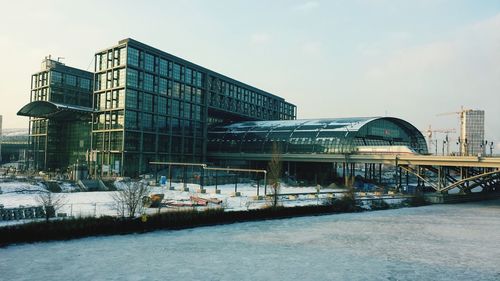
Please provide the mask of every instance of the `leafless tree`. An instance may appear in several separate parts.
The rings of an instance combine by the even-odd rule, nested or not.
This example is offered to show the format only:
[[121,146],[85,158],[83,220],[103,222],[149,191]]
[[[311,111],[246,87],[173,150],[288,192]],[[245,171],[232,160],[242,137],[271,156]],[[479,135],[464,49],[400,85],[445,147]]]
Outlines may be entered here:
[[54,193],[53,193],[49,191],[42,191],[42,192],[38,194],[35,198],[36,202],[44,207],[46,221],[48,222],[50,218],[55,216],[56,212],[65,204],[65,198],[62,194]]
[[128,182],[120,186],[120,188],[116,192],[111,195],[113,200],[115,204],[115,209],[120,216],[124,217],[126,215],[131,218],[142,212],[143,208],[143,197],[148,196],[150,191],[149,187],[145,183],[138,181],[131,181],[133,182]]
[[268,165],[268,178],[271,189],[272,195],[272,206],[275,207],[278,205],[278,197],[280,192],[281,186],[281,182],[280,184],[281,178],[282,165],[281,156],[281,150],[279,144],[273,141],[272,148],[272,156],[271,160]]

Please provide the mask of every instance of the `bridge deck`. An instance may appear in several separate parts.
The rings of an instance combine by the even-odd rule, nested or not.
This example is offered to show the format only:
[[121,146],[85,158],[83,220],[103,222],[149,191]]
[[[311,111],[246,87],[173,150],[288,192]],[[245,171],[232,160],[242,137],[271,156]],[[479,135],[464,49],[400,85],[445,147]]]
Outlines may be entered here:
[[[419,155],[394,155],[382,154],[378,155],[370,154],[291,154],[287,153],[281,155],[281,161],[300,162],[316,162],[333,163],[335,162],[340,163],[344,162],[351,163],[366,163],[396,165],[414,165],[437,166],[471,167],[492,168],[500,168],[500,157],[457,156],[441,156]],[[268,161],[272,158],[272,154],[238,153],[209,153],[207,157],[230,160],[241,160]]]

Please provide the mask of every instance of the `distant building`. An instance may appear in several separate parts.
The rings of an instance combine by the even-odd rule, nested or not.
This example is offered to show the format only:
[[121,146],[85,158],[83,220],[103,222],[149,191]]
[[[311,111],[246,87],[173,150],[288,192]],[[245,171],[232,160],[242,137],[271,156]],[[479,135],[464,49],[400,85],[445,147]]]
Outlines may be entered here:
[[67,66],[58,61],[52,60],[49,56],[43,60],[41,70],[32,75],[30,102],[18,111],[18,115],[30,117],[29,147],[27,158],[29,167],[39,170],[50,170],[63,169],[78,161],[85,161],[87,152],[90,146],[90,126],[92,107],[92,89],[93,73]]
[[459,143],[460,145],[460,155],[473,155],[484,154],[486,145],[485,146],[484,133],[484,122],[485,112],[482,110],[464,110],[460,113],[461,115],[461,134]]

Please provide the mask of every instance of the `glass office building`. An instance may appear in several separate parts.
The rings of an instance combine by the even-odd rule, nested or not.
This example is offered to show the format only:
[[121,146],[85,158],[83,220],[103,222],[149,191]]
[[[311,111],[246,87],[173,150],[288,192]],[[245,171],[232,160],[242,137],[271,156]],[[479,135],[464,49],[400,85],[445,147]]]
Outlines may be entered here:
[[205,162],[207,148],[206,141],[209,126],[247,120],[291,120],[296,118],[296,107],[282,98],[258,89],[131,39],[126,39],[121,41],[114,47],[100,51],[95,54],[95,76],[94,81],[92,135],[91,172],[97,175],[125,175],[134,176],[151,170],[150,161]]
[[79,162],[84,163],[87,159],[87,153],[90,146],[90,137],[91,105],[93,73],[67,66],[58,61],[52,60],[50,56],[43,59],[41,71],[32,75],[30,102],[18,111],[18,115],[30,117],[29,134],[28,167],[38,170],[63,170],[72,164]]
[[460,155],[469,156],[475,156],[483,154],[484,155],[488,143],[485,143],[484,138],[484,120],[485,114],[484,110],[464,110],[460,112],[461,122],[461,131],[459,143],[460,147]]

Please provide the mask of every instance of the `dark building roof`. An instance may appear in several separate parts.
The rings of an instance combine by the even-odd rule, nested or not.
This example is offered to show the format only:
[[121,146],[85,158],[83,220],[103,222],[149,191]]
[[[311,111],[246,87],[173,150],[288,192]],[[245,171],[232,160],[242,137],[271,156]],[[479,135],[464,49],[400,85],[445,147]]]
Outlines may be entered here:
[[27,104],[20,109],[16,115],[23,116],[52,119],[57,120],[64,120],[68,121],[77,120],[91,120],[91,113],[93,112],[92,108],[85,107],[81,106],[61,104],[56,103],[47,101],[34,101]]
[[390,117],[356,117],[354,118],[319,119],[274,121],[249,121],[216,127],[209,130],[209,151],[216,152],[270,153],[272,149],[272,143],[279,143],[283,153],[353,153],[358,147],[389,146],[405,146],[418,153],[427,153],[427,147],[425,139],[419,130],[409,123],[401,119]]

